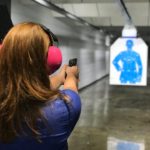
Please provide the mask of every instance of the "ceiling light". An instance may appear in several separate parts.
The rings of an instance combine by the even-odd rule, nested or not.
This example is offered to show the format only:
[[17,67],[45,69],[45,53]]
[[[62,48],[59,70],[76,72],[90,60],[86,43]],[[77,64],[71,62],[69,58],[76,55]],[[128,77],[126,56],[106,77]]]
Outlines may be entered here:
[[45,6],[49,6],[49,4],[44,0],[32,0],[40,4]]
[[76,16],[73,15],[69,13],[66,13],[66,16],[72,19],[73,19],[77,20]]

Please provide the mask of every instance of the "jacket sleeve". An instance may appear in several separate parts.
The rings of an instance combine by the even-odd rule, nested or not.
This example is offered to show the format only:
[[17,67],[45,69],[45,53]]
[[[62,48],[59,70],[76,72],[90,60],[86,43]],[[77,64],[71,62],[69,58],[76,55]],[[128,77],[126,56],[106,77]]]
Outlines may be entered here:
[[70,101],[69,103],[66,103],[66,106],[68,110],[69,114],[70,129],[70,133],[72,131],[78,120],[81,112],[81,100],[79,94],[78,94],[72,90],[68,89],[64,89],[66,90],[62,90],[61,92],[68,96]]

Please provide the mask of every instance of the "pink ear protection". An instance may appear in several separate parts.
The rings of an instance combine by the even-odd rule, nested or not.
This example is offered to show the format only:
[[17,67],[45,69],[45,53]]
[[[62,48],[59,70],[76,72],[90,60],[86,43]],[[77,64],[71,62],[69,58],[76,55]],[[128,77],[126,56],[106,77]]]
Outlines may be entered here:
[[58,45],[58,40],[56,36],[46,27],[45,26],[40,24],[41,27],[49,37],[51,45],[51,47],[50,45],[48,49],[47,60],[48,73],[49,75],[53,73],[61,66],[62,62],[62,55],[61,51],[58,47],[53,45],[53,44],[55,41]]
[[50,46],[48,51],[47,60],[47,65],[49,68],[49,74],[52,74],[53,73],[61,66],[62,62],[62,56],[61,52],[59,48],[55,46]]

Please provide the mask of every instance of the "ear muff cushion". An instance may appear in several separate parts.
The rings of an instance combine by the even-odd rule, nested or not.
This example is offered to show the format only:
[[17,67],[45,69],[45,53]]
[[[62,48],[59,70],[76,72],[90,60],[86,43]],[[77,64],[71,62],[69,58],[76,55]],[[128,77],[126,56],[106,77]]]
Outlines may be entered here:
[[58,47],[54,46],[50,46],[48,51],[47,60],[47,64],[49,72],[49,74],[52,74],[53,73],[61,66],[62,62],[62,55],[61,51]]

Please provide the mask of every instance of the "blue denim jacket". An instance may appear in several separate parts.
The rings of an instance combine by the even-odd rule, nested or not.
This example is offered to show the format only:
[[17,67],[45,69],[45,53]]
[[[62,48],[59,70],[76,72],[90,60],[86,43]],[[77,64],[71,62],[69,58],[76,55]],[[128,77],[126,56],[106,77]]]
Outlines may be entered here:
[[41,141],[40,143],[34,139],[29,137],[19,137],[17,138],[12,142],[8,144],[0,143],[0,150],[68,150],[68,147],[67,140],[73,129],[79,118],[81,110],[81,103],[79,95],[75,92],[71,90],[67,89],[68,90],[63,90],[60,92],[64,93],[70,97],[70,103],[67,103],[60,99],[55,100],[46,104],[42,109],[43,115],[47,118],[48,122],[48,128],[42,128],[42,124],[38,123],[40,130],[41,135],[40,137]]

